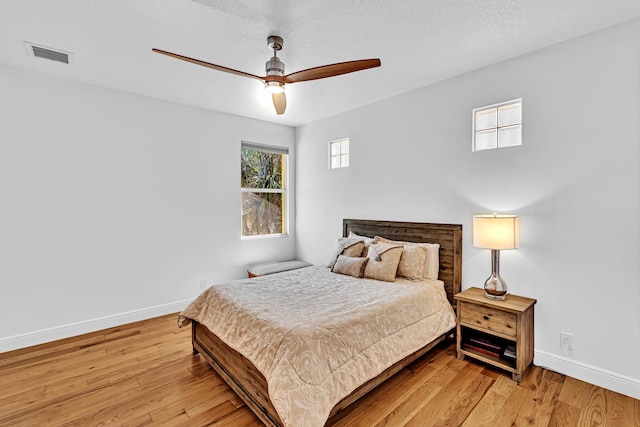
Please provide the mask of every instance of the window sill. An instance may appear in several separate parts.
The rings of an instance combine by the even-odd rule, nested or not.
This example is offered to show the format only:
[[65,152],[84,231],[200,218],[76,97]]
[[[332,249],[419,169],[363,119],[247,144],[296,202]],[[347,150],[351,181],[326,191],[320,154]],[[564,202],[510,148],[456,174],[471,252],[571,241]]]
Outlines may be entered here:
[[288,233],[284,234],[272,234],[268,235],[248,236],[241,236],[241,240],[260,240],[265,239],[280,238],[289,237]]

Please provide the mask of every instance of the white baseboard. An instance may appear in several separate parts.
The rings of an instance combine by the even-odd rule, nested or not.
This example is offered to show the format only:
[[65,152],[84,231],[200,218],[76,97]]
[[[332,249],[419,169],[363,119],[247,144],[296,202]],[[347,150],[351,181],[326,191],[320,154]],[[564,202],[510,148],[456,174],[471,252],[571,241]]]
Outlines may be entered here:
[[589,383],[632,397],[636,399],[640,399],[640,380],[629,377],[613,372],[582,363],[575,360],[542,351],[536,350],[534,356],[534,364]]
[[182,311],[193,299],[189,299],[127,312],[60,326],[8,337],[0,338],[0,353],[62,339],[134,322],[177,312]]

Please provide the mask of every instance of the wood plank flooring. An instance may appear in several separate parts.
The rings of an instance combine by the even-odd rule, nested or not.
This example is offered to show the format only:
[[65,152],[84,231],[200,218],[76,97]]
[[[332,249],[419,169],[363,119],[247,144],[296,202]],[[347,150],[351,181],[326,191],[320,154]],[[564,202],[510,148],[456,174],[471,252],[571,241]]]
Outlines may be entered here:
[[[138,426],[151,425],[174,426],[262,426],[256,418],[199,355],[192,355],[189,327],[180,329],[174,314],[29,348],[0,354],[0,426]],[[537,367],[530,369],[521,384],[514,383],[507,374],[468,360],[462,361],[455,358],[455,344],[450,341],[412,364],[341,414],[335,427],[360,426],[492,426],[601,426],[640,427],[640,401]]]

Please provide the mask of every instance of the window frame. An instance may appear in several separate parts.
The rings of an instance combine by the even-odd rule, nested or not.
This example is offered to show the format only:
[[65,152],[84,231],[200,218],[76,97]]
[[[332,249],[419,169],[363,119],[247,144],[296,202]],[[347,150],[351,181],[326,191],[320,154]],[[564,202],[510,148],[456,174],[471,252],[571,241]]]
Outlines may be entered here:
[[[523,142],[522,134],[523,122],[523,105],[522,98],[518,98],[512,100],[474,109],[472,111],[472,152],[483,151],[506,148],[522,146]],[[520,109],[520,121],[502,125],[500,123],[500,115],[499,113],[501,108],[514,106],[518,105]],[[501,145],[500,142],[501,129],[517,128],[519,128],[519,144],[505,145]],[[478,123],[477,122],[478,113],[487,112],[491,111],[495,109],[496,119],[495,127],[489,127],[477,130]],[[496,131],[495,147],[478,148],[477,143],[478,134],[488,131]]]
[[[240,221],[240,235],[242,240],[249,240],[289,236],[289,196],[288,192],[289,184],[289,148],[284,146],[277,146],[255,143],[247,141],[241,141],[240,154],[245,149],[283,155],[281,168],[282,178],[282,188],[278,189],[268,188],[250,188],[242,187],[242,171],[241,174],[241,180]],[[244,235],[242,197],[247,193],[277,193],[283,195],[282,218],[282,233],[265,234],[255,235]],[[242,165],[242,156],[240,159],[240,165]]]
[[[350,137],[346,137],[344,138],[340,138],[335,140],[329,141],[328,148],[328,166],[330,170],[341,169],[350,167],[350,152],[351,154]],[[340,149],[340,153],[334,156],[332,153],[332,148],[334,144],[339,144]],[[332,163],[332,159],[339,156],[340,160],[340,166],[334,168]],[[342,152],[342,144],[347,141],[349,148],[347,152]],[[347,160],[347,165],[343,167],[343,156],[346,156]]]

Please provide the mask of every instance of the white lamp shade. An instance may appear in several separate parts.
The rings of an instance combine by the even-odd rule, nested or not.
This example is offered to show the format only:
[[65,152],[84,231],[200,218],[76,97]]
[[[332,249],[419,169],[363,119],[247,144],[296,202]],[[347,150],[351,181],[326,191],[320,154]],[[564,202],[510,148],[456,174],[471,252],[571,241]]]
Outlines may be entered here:
[[516,215],[475,215],[473,218],[473,245],[476,247],[497,250],[502,250],[515,249],[519,247],[520,229],[519,217]]

